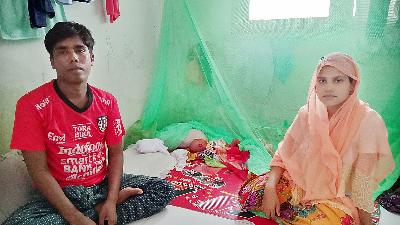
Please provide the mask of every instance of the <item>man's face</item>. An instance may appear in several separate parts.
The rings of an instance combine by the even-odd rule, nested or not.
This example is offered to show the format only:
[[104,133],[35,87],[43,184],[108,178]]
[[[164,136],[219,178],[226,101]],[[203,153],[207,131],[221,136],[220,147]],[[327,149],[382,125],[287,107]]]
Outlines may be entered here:
[[52,67],[57,71],[57,79],[60,83],[73,84],[77,84],[86,83],[92,67],[94,61],[94,57],[93,53],[89,51],[87,47],[78,36],[74,36],[66,39],[56,44],[53,50],[53,55],[50,59]]

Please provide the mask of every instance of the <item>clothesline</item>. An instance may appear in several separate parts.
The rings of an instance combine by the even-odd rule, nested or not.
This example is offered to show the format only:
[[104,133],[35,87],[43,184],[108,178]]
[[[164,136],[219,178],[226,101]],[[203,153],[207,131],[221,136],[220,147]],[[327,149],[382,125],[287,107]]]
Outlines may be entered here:
[[[76,2],[90,3],[94,0],[3,0],[0,9],[0,34],[3,39],[10,40],[16,40],[36,38],[42,38],[45,34],[55,23],[63,21],[68,21],[64,11],[64,6],[72,5]],[[112,23],[118,19],[120,15],[119,6],[119,0],[102,0],[105,1],[104,8],[106,14],[109,18],[110,23]],[[14,18],[20,18],[17,20]]]

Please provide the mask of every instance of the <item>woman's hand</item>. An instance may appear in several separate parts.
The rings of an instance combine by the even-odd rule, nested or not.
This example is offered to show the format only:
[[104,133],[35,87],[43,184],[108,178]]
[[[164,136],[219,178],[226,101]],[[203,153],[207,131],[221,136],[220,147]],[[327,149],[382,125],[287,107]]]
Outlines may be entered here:
[[280,217],[280,206],[279,199],[277,195],[276,187],[283,173],[284,169],[280,167],[274,166],[272,166],[270,172],[269,171],[269,176],[266,182],[264,190],[263,203],[262,201],[263,211],[265,213],[268,218],[275,218],[276,215]]
[[263,207],[263,211],[267,217],[268,218],[274,218],[277,216],[275,215],[280,216],[280,205],[276,190],[276,186],[272,186],[266,185],[265,190],[264,188],[264,193],[262,205]]
[[370,225],[374,224],[372,222],[372,218],[371,214],[361,209],[358,209],[358,211],[360,219],[361,225]]

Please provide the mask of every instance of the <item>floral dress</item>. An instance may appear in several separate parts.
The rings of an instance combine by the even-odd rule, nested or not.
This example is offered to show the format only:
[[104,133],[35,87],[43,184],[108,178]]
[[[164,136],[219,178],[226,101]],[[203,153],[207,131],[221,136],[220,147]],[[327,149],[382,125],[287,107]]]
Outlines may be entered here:
[[[282,177],[277,186],[277,192],[280,204],[280,216],[276,218],[276,222],[280,224],[290,224],[301,225],[305,224],[326,225],[353,225],[354,221],[352,217],[340,209],[339,208],[332,207],[332,204],[326,203],[321,203],[305,205],[301,204],[295,204],[296,200],[293,194],[296,188],[292,182]],[[262,212],[262,203],[264,192],[265,183],[268,178],[268,173],[260,176],[251,173],[248,178],[242,186],[239,193],[241,206],[242,205],[243,210],[257,212]]]

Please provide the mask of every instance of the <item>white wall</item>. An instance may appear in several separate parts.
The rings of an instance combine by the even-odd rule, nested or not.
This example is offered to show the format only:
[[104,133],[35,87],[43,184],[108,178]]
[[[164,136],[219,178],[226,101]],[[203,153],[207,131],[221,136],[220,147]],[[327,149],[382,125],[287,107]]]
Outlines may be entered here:
[[[112,24],[106,21],[105,13],[103,8],[104,0],[94,0],[89,4],[76,2],[72,5],[64,7],[68,19],[85,25],[91,30],[96,43],[94,47],[95,63],[89,78],[89,83],[114,94],[119,103],[121,112],[126,128],[139,118],[146,100],[147,89],[150,83],[150,79],[155,58],[159,37],[162,14],[162,0],[119,0],[121,15],[119,19]],[[0,39],[0,154],[9,151],[9,145],[14,118],[15,104],[18,98],[28,91],[56,77],[55,71],[50,68],[49,57],[44,46],[42,39],[34,39],[19,41],[8,41]]]

